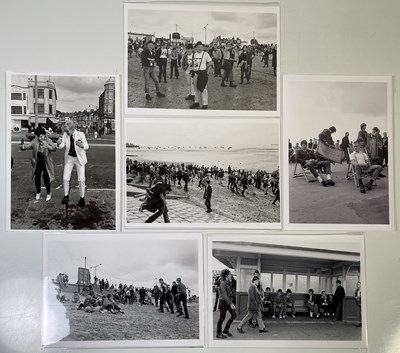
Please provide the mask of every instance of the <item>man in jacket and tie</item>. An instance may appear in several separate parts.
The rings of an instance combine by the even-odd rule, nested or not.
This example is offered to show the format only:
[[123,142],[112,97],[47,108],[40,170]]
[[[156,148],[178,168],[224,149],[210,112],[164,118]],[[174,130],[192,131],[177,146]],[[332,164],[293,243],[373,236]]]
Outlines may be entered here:
[[73,121],[70,120],[65,122],[63,136],[57,142],[58,149],[61,149],[65,147],[63,180],[64,192],[64,197],[61,202],[63,204],[67,204],[69,201],[69,183],[74,165],[77,172],[80,196],[79,206],[85,206],[85,166],[87,162],[86,151],[89,147],[89,146],[84,133],[77,130]]

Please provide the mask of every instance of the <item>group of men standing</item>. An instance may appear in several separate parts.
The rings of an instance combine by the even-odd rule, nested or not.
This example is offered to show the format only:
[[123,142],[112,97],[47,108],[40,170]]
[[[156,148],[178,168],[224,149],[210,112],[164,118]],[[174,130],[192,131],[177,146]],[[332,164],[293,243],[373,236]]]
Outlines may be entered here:
[[156,307],[159,299],[159,306],[158,311],[162,313],[164,312],[164,307],[166,307],[170,314],[174,314],[174,309],[178,313],[177,317],[184,316],[185,319],[189,319],[189,314],[187,306],[187,301],[188,299],[186,286],[182,283],[181,278],[177,278],[175,282],[174,280],[171,287],[166,283],[164,282],[163,278],[159,278],[159,286],[154,288],[154,293],[156,301]]

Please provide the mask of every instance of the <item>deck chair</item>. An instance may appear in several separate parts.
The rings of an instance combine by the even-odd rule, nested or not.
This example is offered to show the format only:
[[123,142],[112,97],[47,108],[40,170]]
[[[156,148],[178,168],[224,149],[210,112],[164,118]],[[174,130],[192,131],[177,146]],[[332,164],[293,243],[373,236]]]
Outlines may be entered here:
[[[346,179],[349,180],[353,180],[357,188],[358,186],[359,188],[359,183],[356,175],[354,167],[351,162],[348,165]],[[365,179],[372,175],[372,172],[365,172],[367,173],[363,173],[363,179]],[[347,151],[350,159],[350,155],[353,151],[354,153],[354,148],[348,146]],[[360,148],[360,150],[368,155],[368,154],[365,148]],[[373,185],[377,186],[376,180],[375,180]]]
[[[295,153],[295,166],[293,174],[293,178],[299,177],[303,177],[305,178],[307,182],[313,182],[318,181],[309,170],[308,168],[303,168],[303,167],[297,160],[297,150]],[[315,166],[315,168],[319,175],[321,172],[321,171],[319,167]],[[297,170],[300,169],[299,171]]]

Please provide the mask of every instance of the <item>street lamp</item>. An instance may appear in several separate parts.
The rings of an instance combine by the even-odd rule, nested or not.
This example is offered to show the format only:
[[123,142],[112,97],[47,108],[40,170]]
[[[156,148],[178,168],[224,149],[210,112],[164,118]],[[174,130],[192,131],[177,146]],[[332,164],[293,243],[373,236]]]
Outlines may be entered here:
[[94,268],[95,270],[95,276],[97,279],[97,267],[101,266],[103,264],[100,264],[90,267],[90,269]]

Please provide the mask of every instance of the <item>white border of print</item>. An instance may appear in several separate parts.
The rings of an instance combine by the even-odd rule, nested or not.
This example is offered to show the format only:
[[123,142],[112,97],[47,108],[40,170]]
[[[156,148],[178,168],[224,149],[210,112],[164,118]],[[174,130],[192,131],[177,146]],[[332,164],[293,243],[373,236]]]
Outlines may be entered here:
[[13,75],[26,75],[75,77],[103,77],[106,79],[110,77],[115,78],[115,122],[116,126],[115,145],[115,202],[116,206],[115,215],[115,230],[96,230],[100,232],[107,232],[120,231],[121,227],[121,198],[120,194],[121,186],[121,162],[120,158],[121,154],[121,142],[121,115],[120,104],[121,100],[120,95],[120,86],[119,75],[111,74],[76,74],[54,73],[30,72],[12,72],[8,71],[6,74],[6,113],[5,111],[7,135],[6,138],[6,180],[7,189],[6,196],[6,231],[15,232],[27,231],[32,232],[53,232],[57,233],[67,231],[68,233],[75,232],[89,232],[94,230],[73,230],[51,229],[47,230],[43,229],[15,229],[11,228],[11,167],[10,163],[12,138],[11,137],[11,121],[10,117],[11,105],[11,80]]
[[133,2],[124,4],[124,43],[128,42],[128,11],[132,9],[145,10],[157,9],[158,10],[171,10],[182,11],[182,5],[185,11],[207,10],[209,12],[251,12],[277,13],[277,50],[276,101],[277,108],[275,111],[241,110],[201,110],[150,108],[128,108],[128,62],[126,50],[126,46],[124,45],[123,57],[124,61],[123,87],[125,91],[123,95],[123,105],[125,114],[139,114],[143,116],[152,115],[174,116],[187,115],[190,110],[190,116],[218,116],[241,117],[245,115],[253,117],[275,117],[280,115],[281,96],[280,61],[281,46],[280,39],[280,9],[276,3],[254,4],[242,4],[244,3],[229,4],[229,9],[227,9],[226,4],[220,3],[208,3],[205,8],[204,5],[183,3],[182,4],[162,2],[164,3],[135,3]]
[[[283,207],[281,201],[279,202],[280,218],[280,222],[262,223],[238,223],[240,222],[227,223],[151,223],[150,228],[168,230],[187,228],[214,229],[251,229],[260,230],[270,229],[274,230],[282,228],[283,212]],[[127,232],[137,228],[146,229],[150,229],[143,223],[127,223],[127,192],[126,187],[125,168],[123,174],[124,177],[122,189],[123,197],[123,205],[122,209],[124,220],[123,219],[124,228]],[[279,155],[278,163],[281,164],[281,149],[280,136],[281,126],[279,118],[269,118],[265,119],[249,118],[245,123],[252,124],[258,123],[262,124],[267,121],[274,122],[278,125],[278,131],[279,139],[278,144],[279,148],[278,157]],[[150,119],[146,118],[141,118],[125,117],[124,124],[127,124],[128,122],[137,123],[143,123],[147,124],[154,123],[158,121],[167,122],[158,116]],[[126,129],[124,125],[123,138],[123,159],[125,164],[126,158]],[[279,165],[280,177],[279,184],[281,189],[282,181],[282,172],[281,165]],[[202,118],[191,118],[193,122]],[[169,121],[174,120],[179,121],[180,119],[169,118]],[[203,119],[210,119],[213,117],[209,116],[207,117],[203,117]],[[229,122],[234,123],[235,120],[229,119]],[[215,117],[221,120],[225,120],[223,118]]]
[[[242,234],[222,233],[208,233],[207,240],[207,264],[206,273],[207,309],[208,339],[207,346],[222,348],[235,347],[280,348],[349,348],[366,349],[368,345],[367,334],[367,294],[366,272],[365,265],[365,241],[363,235],[306,235],[294,234],[288,235],[279,233],[275,235],[270,234],[266,235],[258,236],[248,232]],[[274,245],[283,240],[291,240],[304,245],[311,244],[314,240],[320,243],[325,242],[329,244],[359,241],[360,249],[360,262],[361,290],[363,294],[362,305],[362,340],[358,341],[325,341],[303,340],[229,340],[229,338],[224,340],[216,339],[215,336],[216,328],[213,327],[213,319],[212,310],[213,306],[212,285],[212,270],[211,266],[213,241],[242,242],[251,242],[264,243],[268,244],[269,240],[274,241]]]
[[[393,83],[391,76],[341,76],[337,75],[333,76],[305,75],[283,75],[283,106],[282,129],[282,141],[281,146],[282,154],[282,175],[286,175],[283,181],[283,198],[285,206],[283,212],[283,226],[285,230],[318,230],[322,231],[328,229],[332,231],[387,231],[394,230],[394,215],[395,211],[394,194],[394,172],[395,164],[394,160],[393,141]],[[300,82],[304,81],[311,82],[375,82],[386,83],[387,87],[387,132],[389,140],[389,156],[390,166],[388,170],[389,186],[388,184],[389,206],[389,224],[331,224],[315,223],[311,224],[294,223],[290,223],[289,184],[289,171],[288,154],[283,152],[287,150],[287,143],[289,136],[289,126],[290,122],[285,116],[284,110],[286,105],[290,105],[290,101],[286,100],[288,84],[295,81]]]
[[[203,248],[203,233],[184,232],[167,235],[159,233],[155,233],[127,234],[117,234],[113,233],[106,235],[85,234],[84,238],[78,235],[57,235],[43,234],[43,287],[42,310],[42,336],[41,338],[42,348],[66,348],[70,349],[77,348],[108,348],[151,347],[204,347],[205,338],[204,313],[205,299],[204,282],[203,265],[204,261]],[[86,241],[105,240],[117,242],[123,240],[130,240],[133,244],[142,239],[156,241],[160,239],[173,241],[180,240],[192,240],[197,241],[198,251],[198,286],[200,295],[199,306],[199,339],[165,340],[144,340],[108,341],[64,341],[52,342],[47,340],[46,335],[47,327],[52,324],[46,321],[47,315],[46,304],[48,300],[48,282],[46,278],[48,269],[48,246],[49,242],[63,242],[84,240]]]

